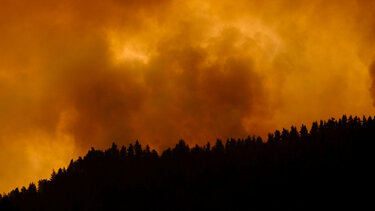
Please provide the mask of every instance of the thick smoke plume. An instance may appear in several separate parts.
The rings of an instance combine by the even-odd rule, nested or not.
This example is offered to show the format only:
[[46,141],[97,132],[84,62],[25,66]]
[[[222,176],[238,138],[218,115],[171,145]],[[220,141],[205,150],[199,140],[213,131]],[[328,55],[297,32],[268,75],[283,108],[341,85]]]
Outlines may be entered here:
[[99,148],[107,147],[114,141],[120,144],[128,144],[138,139],[143,143],[160,150],[172,145],[182,137],[190,144],[202,144],[217,138],[242,137],[254,134],[263,135],[276,129],[346,114],[361,115],[374,114],[371,97],[375,98],[374,82],[375,77],[373,61],[374,49],[375,3],[371,1],[305,0],[250,1],[210,0],[206,1],[152,0],[117,0],[19,1],[3,0],[0,9],[0,162],[0,191],[7,191],[17,186],[48,176],[52,169],[66,165],[70,159],[82,154],[92,146]]

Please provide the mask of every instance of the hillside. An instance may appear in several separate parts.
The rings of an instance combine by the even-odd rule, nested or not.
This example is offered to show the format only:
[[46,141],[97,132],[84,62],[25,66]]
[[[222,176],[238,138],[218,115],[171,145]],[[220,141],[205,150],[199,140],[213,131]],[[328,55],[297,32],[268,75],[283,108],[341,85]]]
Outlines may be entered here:
[[267,142],[263,142],[260,137],[249,137],[245,139],[231,139],[201,146],[189,146],[182,140],[172,147],[159,154],[147,146],[143,147],[138,141],[133,145],[118,147],[114,142],[112,147],[104,151],[92,149],[83,157],[71,162],[68,167],[53,172],[49,180],[40,180],[37,185],[31,183],[28,188],[16,189],[0,197],[0,210],[133,210],[177,210],[216,209],[225,210],[242,209],[253,210],[277,208],[282,209],[296,209],[300,210],[344,207],[352,204],[351,199],[354,194],[350,189],[354,185],[353,158],[353,143],[366,143],[374,139],[375,122],[373,118],[343,117],[338,120],[333,119],[313,123],[311,129],[293,127],[269,134]]

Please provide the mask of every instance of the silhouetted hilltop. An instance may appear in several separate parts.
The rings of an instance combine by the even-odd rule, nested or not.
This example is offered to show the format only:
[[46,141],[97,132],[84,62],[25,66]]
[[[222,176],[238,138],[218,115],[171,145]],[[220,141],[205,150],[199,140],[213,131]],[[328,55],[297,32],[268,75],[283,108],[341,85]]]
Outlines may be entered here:
[[241,209],[252,210],[277,208],[305,210],[309,208],[323,209],[350,206],[354,193],[350,190],[353,185],[353,163],[352,146],[353,142],[364,143],[374,140],[375,120],[370,117],[364,119],[343,116],[340,120],[331,119],[327,121],[314,122],[310,130],[303,125],[299,130],[295,127],[270,134],[265,144],[260,137],[249,137],[245,139],[229,139],[224,142],[219,140],[213,145],[198,146],[190,147],[182,140],[173,148],[166,149],[161,155],[147,146],[143,147],[138,141],[126,147],[118,147],[114,142],[111,148],[104,151],[92,149],[82,158],[70,162],[69,166],[52,173],[50,180],[39,180],[38,189],[34,183],[27,188],[15,189],[5,196],[0,197],[0,209],[31,210],[124,210],[129,209],[178,210],[215,209],[226,210]]

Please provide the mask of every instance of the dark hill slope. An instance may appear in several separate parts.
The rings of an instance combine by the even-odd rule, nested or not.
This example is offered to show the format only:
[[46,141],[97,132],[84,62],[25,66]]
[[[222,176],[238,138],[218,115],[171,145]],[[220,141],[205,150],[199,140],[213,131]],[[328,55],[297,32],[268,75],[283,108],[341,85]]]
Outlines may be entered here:
[[330,120],[314,124],[309,132],[304,125],[300,130],[292,126],[290,130],[277,131],[268,137],[268,142],[264,143],[260,138],[251,137],[237,140],[231,139],[223,143],[220,139],[211,147],[210,145],[190,147],[182,140],[172,149],[167,149],[159,156],[156,151],[150,150],[148,146],[144,148],[137,142],[126,147],[118,148],[115,143],[106,151],[91,149],[84,157],[70,163],[68,167],[52,173],[50,180],[40,180],[37,188],[33,183],[28,188],[16,189],[7,195],[0,197],[0,210],[124,210],[128,209],[167,210],[187,210],[206,209],[235,210],[239,209],[254,210],[275,208],[304,210],[317,208],[321,209],[345,207],[353,204],[353,197],[356,193],[351,190],[355,185],[353,167],[353,143],[360,143],[366,146],[369,141],[374,140],[375,122],[371,117],[362,119],[343,116],[340,120]]

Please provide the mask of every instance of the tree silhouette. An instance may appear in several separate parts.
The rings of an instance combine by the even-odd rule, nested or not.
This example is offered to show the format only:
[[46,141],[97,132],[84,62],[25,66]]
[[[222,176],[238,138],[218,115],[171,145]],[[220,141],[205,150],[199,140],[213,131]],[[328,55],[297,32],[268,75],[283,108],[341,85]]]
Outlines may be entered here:
[[32,183],[26,188],[16,188],[9,193],[0,196],[0,210],[151,210],[178,210],[209,209],[230,210],[242,208],[256,210],[263,209],[296,209],[300,210],[313,209],[336,209],[349,206],[355,196],[348,187],[353,186],[353,144],[366,147],[375,137],[375,120],[371,117],[367,118],[349,117],[344,116],[340,119],[314,122],[309,132],[306,126],[302,125],[299,132],[295,126],[268,134],[268,140],[264,143],[261,137],[250,136],[244,139],[228,139],[224,144],[219,138],[211,148],[210,142],[203,146],[196,145],[192,148],[182,139],[172,148],[168,148],[159,155],[147,145],[144,150],[138,140],[132,145],[118,147],[114,142],[109,149],[102,151],[91,148],[86,155],[70,162],[67,168],[61,168],[52,172],[50,179],[38,181],[38,186]]

